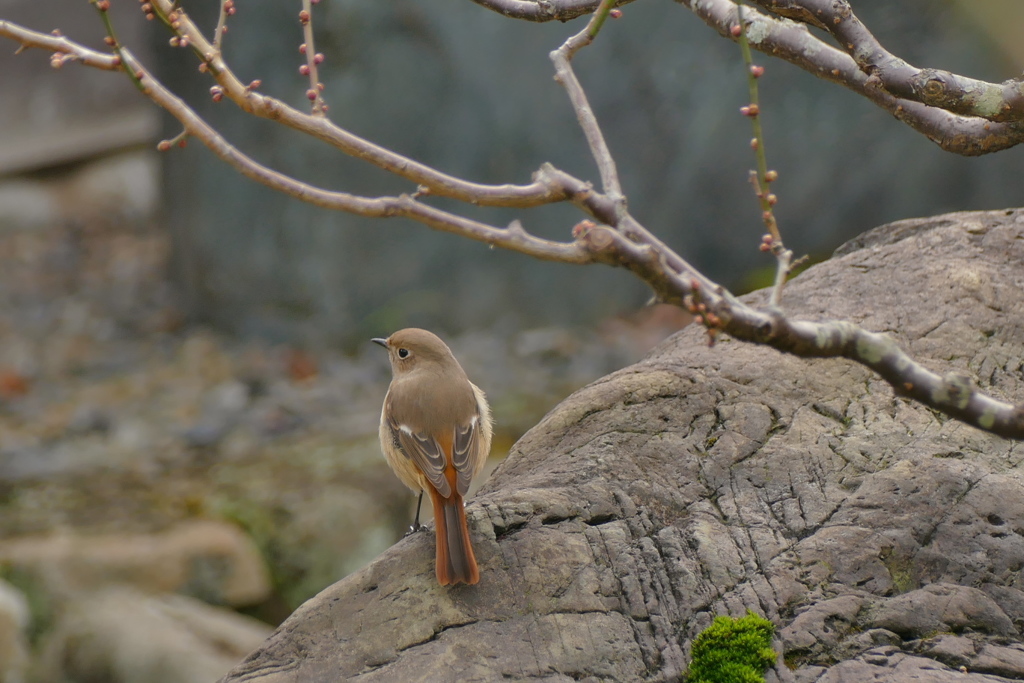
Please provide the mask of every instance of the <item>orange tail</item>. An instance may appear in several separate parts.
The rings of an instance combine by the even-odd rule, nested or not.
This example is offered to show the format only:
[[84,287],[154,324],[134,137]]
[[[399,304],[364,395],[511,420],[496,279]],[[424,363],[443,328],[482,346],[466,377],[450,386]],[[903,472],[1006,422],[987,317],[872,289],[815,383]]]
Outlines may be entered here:
[[460,583],[475,584],[479,581],[479,570],[471,544],[462,496],[457,493],[446,499],[430,486],[429,492],[433,507],[436,531],[436,575],[440,585],[448,585]]

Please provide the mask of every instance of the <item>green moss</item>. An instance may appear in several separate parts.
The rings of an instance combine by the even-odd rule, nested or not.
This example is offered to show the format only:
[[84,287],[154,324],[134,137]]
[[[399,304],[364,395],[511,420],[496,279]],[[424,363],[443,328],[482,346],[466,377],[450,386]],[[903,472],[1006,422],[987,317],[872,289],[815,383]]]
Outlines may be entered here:
[[886,547],[879,553],[879,558],[888,571],[896,594],[906,593],[919,587],[917,575],[912,559],[896,553],[891,547]]
[[748,610],[747,616],[737,619],[725,616],[716,617],[711,626],[701,632],[693,642],[691,662],[687,678],[688,683],[764,683],[763,672],[775,662],[776,654],[770,646],[774,630],[774,624]]
[[43,582],[27,570],[6,565],[0,565],[0,577],[17,589],[25,596],[29,609],[29,625],[27,635],[30,643],[36,645],[44,634],[50,630],[53,624],[55,608],[53,597]]

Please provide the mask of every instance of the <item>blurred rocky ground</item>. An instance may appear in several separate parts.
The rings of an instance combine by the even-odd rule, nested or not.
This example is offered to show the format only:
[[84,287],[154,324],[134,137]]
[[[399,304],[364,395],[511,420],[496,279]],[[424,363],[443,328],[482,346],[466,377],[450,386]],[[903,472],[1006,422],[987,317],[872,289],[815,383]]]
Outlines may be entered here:
[[[355,354],[224,337],[206,329],[187,327],[166,279],[169,241],[153,220],[158,194],[152,152],[131,151],[53,171],[0,181],[0,491],[0,682],[93,680],[158,683],[214,680],[265,638],[271,628],[302,601],[371,560],[401,536],[412,518],[413,498],[388,471],[379,454],[376,433],[380,405],[391,375],[383,352],[367,342]],[[655,307],[630,318],[607,320],[596,329],[477,330],[447,339],[473,379],[490,395],[497,419],[496,459],[567,392],[631,362],[687,320],[675,309]]]

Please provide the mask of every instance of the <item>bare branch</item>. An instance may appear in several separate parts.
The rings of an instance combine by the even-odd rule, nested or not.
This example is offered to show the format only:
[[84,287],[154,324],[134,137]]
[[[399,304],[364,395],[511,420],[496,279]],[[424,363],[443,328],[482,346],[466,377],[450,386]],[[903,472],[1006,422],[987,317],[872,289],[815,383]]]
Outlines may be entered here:
[[765,332],[765,342],[777,349],[803,357],[844,357],[857,362],[873,370],[893,387],[898,395],[908,397],[966,423],[1001,436],[1017,439],[1024,438],[1024,404],[1016,406],[999,401],[979,391],[967,376],[955,373],[938,376],[910,358],[891,337],[866,331],[851,323],[840,321],[821,323],[789,320],[777,314]]
[[[777,308],[755,309],[700,273],[629,215],[622,200],[593,191],[588,184],[545,164],[540,168],[528,193],[518,194],[520,186],[477,186],[455,179],[452,196],[463,195],[468,202],[483,203],[472,191],[474,187],[492,201],[500,188],[514,188],[515,206],[535,205],[538,197],[569,199],[605,225],[584,221],[573,230],[575,241],[566,243],[546,240],[528,234],[517,221],[502,229],[426,205],[417,198],[430,192],[418,191],[417,196],[365,197],[313,187],[260,165],[229,144],[191,109],[150,75],[128,50],[121,50],[121,58],[92,51],[63,37],[40,34],[0,20],[0,35],[14,39],[23,47],[39,47],[98,68],[115,70],[122,67],[138,78],[146,95],[177,118],[187,131],[242,174],[262,184],[318,206],[374,217],[406,217],[434,228],[546,260],[577,264],[604,263],[627,268],[650,286],[661,300],[679,305],[699,300],[711,332],[724,331],[737,339],[765,345],[803,357],[844,357],[866,366],[888,381],[900,395],[907,396],[977,427],[1007,437],[1024,438],[1024,406],[1013,406],[982,394],[966,378],[954,374],[940,377],[909,358],[889,337],[865,331],[846,321],[814,322],[789,320]],[[271,99],[247,90],[229,72],[218,54],[206,53],[206,65],[224,82],[240,90],[234,93],[247,110],[263,107],[265,116],[281,120],[286,113],[321,139],[337,140],[336,134],[349,135],[324,119],[301,114]],[[425,175],[436,183],[447,177],[426,166],[412,174],[407,169],[412,162],[393,152],[374,147],[399,176]],[[770,32],[783,22],[760,17],[750,25]],[[700,7],[710,6],[715,0],[701,0]],[[835,52],[852,63],[848,55]],[[187,29],[191,22],[178,22]]]
[[770,251],[776,258],[776,273],[769,305],[778,307],[781,302],[782,291],[790,273],[793,254],[784,244],[774,211],[777,198],[769,189],[770,183],[777,179],[777,173],[768,171],[766,150],[762,124],[758,80],[764,73],[764,68],[753,63],[743,12],[744,7],[743,0],[738,0],[737,9],[738,24],[729,32],[737,36],[746,69],[746,75],[751,103],[741,108],[741,112],[751,120],[753,136],[751,143],[755,156],[757,168],[751,172],[751,181],[760,205],[762,218],[768,232],[762,239],[761,251]]
[[222,53],[223,40],[227,30],[226,22],[229,15],[233,13],[234,9],[234,0],[219,0],[220,8],[218,15],[218,21],[214,31],[213,46],[218,55]]
[[854,13],[847,0],[751,0],[767,10],[779,15],[813,25],[831,34],[865,74],[878,80],[883,88],[895,96],[966,116],[979,117],[993,122],[1024,121],[1024,83],[1018,78],[995,84],[936,69],[919,69],[887,51]]
[[565,88],[599,170],[604,191],[614,200],[621,200],[622,190],[615,162],[607,145],[585,93],[571,66],[571,60],[577,51],[592,43],[616,0],[602,0],[601,4],[583,30],[566,40],[561,47],[553,51],[549,55],[555,67],[555,80]]
[[171,93],[145,70],[126,49],[127,64],[139,74],[147,95],[181,122],[188,134],[200,140],[216,155],[245,176],[266,186],[320,207],[371,217],[404,217],[413,219],[435,229],[456,234],[542,259],[570,263],[586,263],[593,260],[574,243],[560,243],[535,237],[520,229],[502,229],[463,217],[423,204],[409,195],[370,198],[318,188],[291,178],[259,164],[231,145],[181,100]]
[[[478,4],[501,14],[507,17],[537,22],[545,22],[553,20],[566,21],[592,13],[600,5],[600,0],[472,0]],[[635,0],[616,0],[615,7],[627,4]]]
[[312,105],[312,115],[322,118],[326,113],[327,107],[323,101],[322,92],[323,86],[318,77],[318,65],[323,58],[323,56],[315,52],[312,17],[312,0],[302,0],[303,9],[299,18],[302,25],[304,41],[300,49],[306,56],[305,74],[309,77],[310,87],[307,91],[307,96]]
[[[173,95],[139,63],[126,48],[123,52],[126,67],[137,76],[146,95],[180,121],[188,134],[200,140],[215,154],[245,176],[269,187],[321,207],[374,217],[401,216],[414,219],[431,227],[530,255],[536,258],[569,263],[586,263],[594,260],[574,243],[560,243],[531,236],[522,229],[502,229],[455,215],[423,204],[409,196],[369,198],[321,189],[298,181],[258,164],[231,145],[180,99]],[[71,56],[80,63],[106,70],[119,70],[122,62],[118,57],[97,52],[63,37],[38,33],[4,20],[0,22],[0,36],[12,38],[24,48],[40,48]],[[566,196],[580,195],[582,204],[590,193],[588,185],[550,167],[545,167],[537,174],[544,177],[535,184],[546,187],[559,186],[558,194]]]
[[[881,87],[881,82],[868,76],[848,54],[818,39],[803,25],[766,15],[748,8],[749,36],[752,47],[767,54],[781,58],[821,78],[844,86],[870,100],[916,130],[922,133],[945,150],[965,156],[976,156],[1003,150],[1024,142],[1024,125],[1014,122],[999,123],[980,118],[962,116],[917,102],[897,97]],[[724,36],[734,40],[729,28],[737,23],[735,3],[731,0],[676,0]]]
[[95,51],[76,43],[61,35],[45,34],[27,29],[7,20],[0,20],[0,35],[13,40],[20,44],[19,51],[29,48],[39,48],[70,57],[66,61],[76,61],[84,65],[104,70],[113,71],[121,69],[121,61],[114,55]]
[[681,303],[687,295],[702,302],[706,311],[712,315],[718,329],[739,340],[770,346],[780,351],[802,357],[842,357],[868,367],[892,386],[895,392],[971,425],[1004,437],[1024,439],[1024,404],[1015,406],[995,399],[983,393],[964,376],[954,373],[940,376],[928,370],[905,354],[894,340],[884,335],[867,331],[848,321],[811,322],[790,320],[777,309],[757,310],[740,301],[720,286],[705,287],[699,280],[686,280],[691,273],[663,267],[656,249],[628,238],[616,231],[601,225],[579,231],[578,239],[596,254],[599,260],[624,266],[648,283],[663,300],[672,303]]
[[165,19],[175,12],[176,34],[188,38],[188,42],[204,61],[206,68],[215,78],[223,94],[248,113],[275,121],[330,144],[348,155],[364,160],[378,167],[429,189],[430,193],[486,206],[529,207],[573,199],[558,188],[535,181],[527,185],[487,185],[470,182],[450,175],[379,146],[337,126],[324,116],[314,116],[299,111],[280,100],[254,92],[237,77],[186,13],[171,0],[151,0],[151,4]]

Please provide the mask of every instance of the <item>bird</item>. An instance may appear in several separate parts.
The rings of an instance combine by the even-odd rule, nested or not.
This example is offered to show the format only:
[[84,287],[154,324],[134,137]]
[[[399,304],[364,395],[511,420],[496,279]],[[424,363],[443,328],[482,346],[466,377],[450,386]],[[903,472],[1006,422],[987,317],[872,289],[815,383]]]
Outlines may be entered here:
[[[426,492],[432,504],[435,522],[436,551],[435,574],[440,585],[477,584],[480,576],[470,536],[463,502],[472,480],[481,470],[489,454],[493,431],[492,416],[484,392],[471,382],[447,345],[435,334],[423,329],[408,328],[371,340],[387,349],[392,371],[392,379],[383,403],[379,431],[382,451],[391,469],[404,484],[421,497]],[[418,529],[419,507],[412,531]]]

